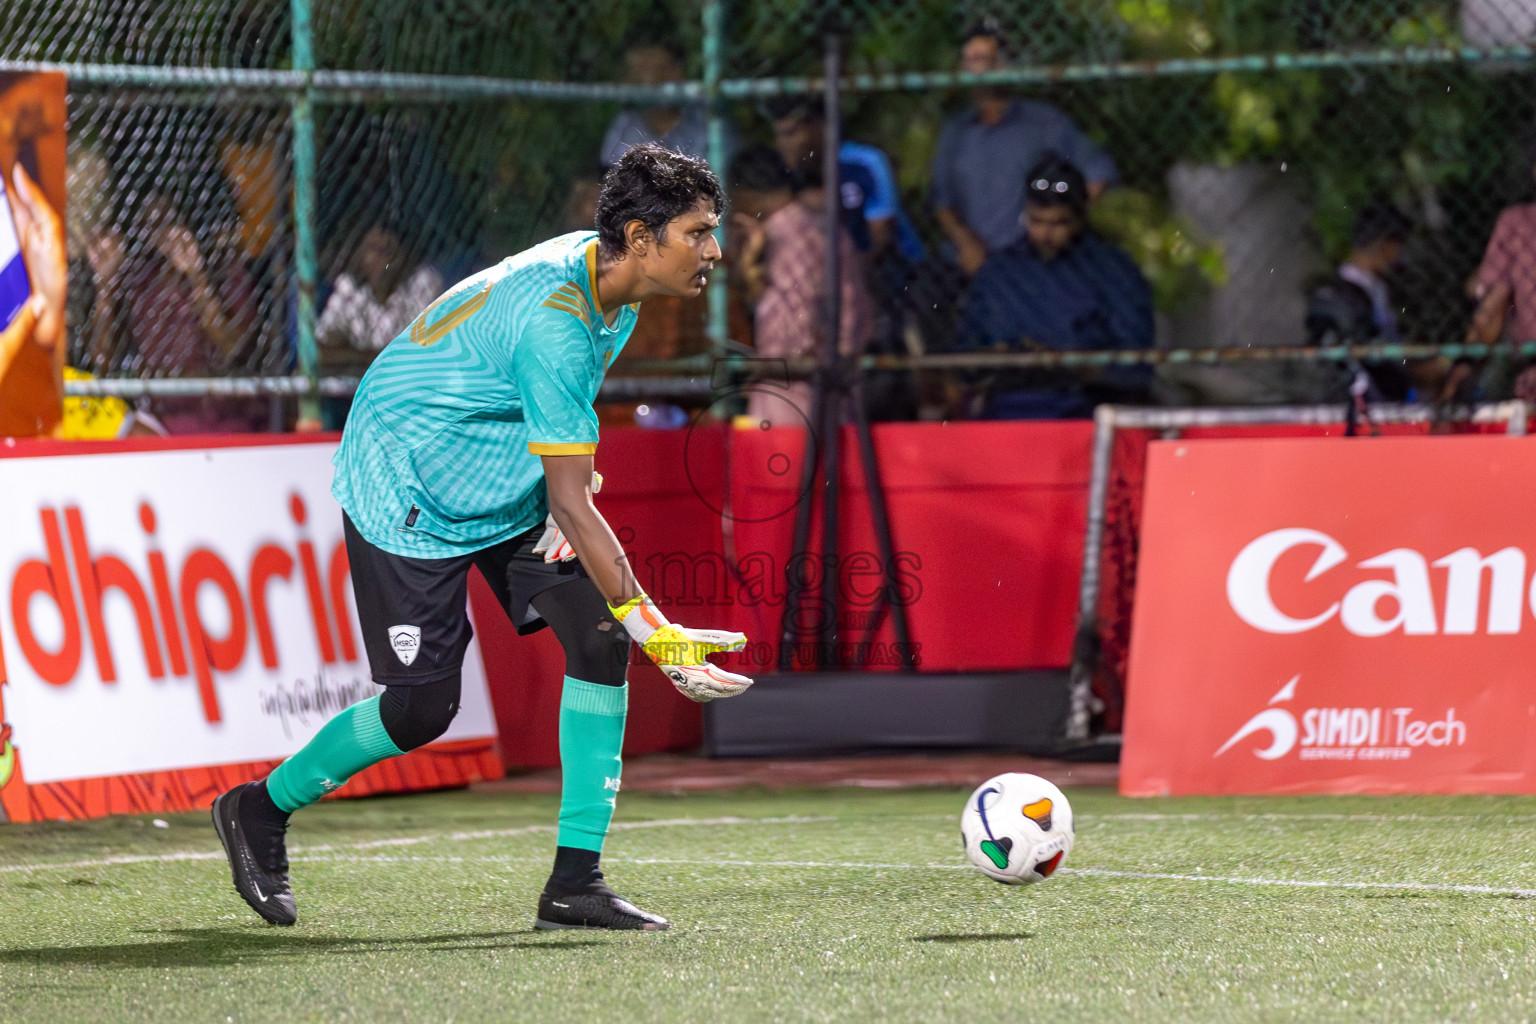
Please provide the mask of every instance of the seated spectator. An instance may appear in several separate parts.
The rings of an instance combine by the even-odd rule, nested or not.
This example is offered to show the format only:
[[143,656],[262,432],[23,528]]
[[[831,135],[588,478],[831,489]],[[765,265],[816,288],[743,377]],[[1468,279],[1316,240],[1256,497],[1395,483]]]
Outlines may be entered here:
[[321,347],[322,362],[329,368],[360,370],[443,292],[444,278],[434,267],[419,261],[403,243],[399,233],[391,226],[380,222],[367,229],[354,251],[345,271],[338,276],[330,296],[316,324],[316,337]]
[[[1086,228],[1089,187],[1074,165],[1053,156],[1029,171],[1024,213],[1025,237],[989,256],[973,279],[962,310],[959,345],[962,349],[1007,351],[1150,350],[1154,339],[1151,293],[1147,281],[1130,257]],[[1047,370],[1007,371],[996,375],[982,414],[987,418],[1069,418],[1090,416],[1098,403],[1146,401],[1151,376],[1149,365],[1078,372]]]
[[118,281],[125,254],[124,237],[115,225],[110,200],[114,192],[112,167],[102,154],[84,144],[70,149],[66,172],[67,190],[71,199],[66,210],[66,230],[68,261],[67,320],[69,343],[68,364],[100,373],[116,368],[127,361],[129,354],[123,348],[127,332],[121,321],[121,296],[114,294],[111,284]]
[[[139,353],[141,372],[148,376],[202,377],[220,374],[246,350],[254,339],[255,285],[237,250],[228,246],[204,246],[166,194],[151,191],[137,211],[131,236],[136,242],[121,266],[122,283],[110,283],[111,291],[126,298],[129,331]],[[260,430],[267,417],[264,403],[203,397],[156,399],[153,411],[172,434]]]
[[[444,291],[443,275],[403,244],[399,231],[390,224],[376,223],[365,232],[337,279],[316,324],[315,332],[322,372],[361,376],[377,353],[408,327],[413,320]],[[351,397],[331,396],[321,400],[321,424],[325,429],[342,430],[352,403]]]
[[[827,236],[823,197],[819,175],[797,191],[795,180],[780,155],[767,145],[745,148],[732,162],[729,178],[734,211],[731,216],[732,280],[753,312],[756,346],[760,356],[785,358],[819,354],[825,334]],[[839,238],[841,302],[839,347],[846,355],[863,349],[871,330],[872,310],[852,241],[844,231]],[[805,426],[812,414],[810,386],[802,381],[791,385],[784,398],[753,392],[747,415],[772,425]]]
[[[1049,153],[1057,153],[1081,170],[1088,180],[1088,195],[1093,199],[1117,179],[1115,165],[1105,152],[1088,139],[1070,117],[1046,103],[1017,99],[1001,86],[979,86],[972,90],[972,108],[947,118],[939,134],[932,169],[931,199],[937,222],[954,249],[955,261],[965,274],[975,274],[989,254],[1016,243],[1024,233],[1021,223],[1026,175]],[[970,29],[963,40],[959,71],[981,74],[1004,66],[1003,41],[996,25],[989,22]]]
[[[708,125],[704,105],[695,103],[684,105],[653,105],[622,110],[610,124],[601,143],[599,160],[604,168],[612,166],[630,147],[642,143],[653,142],[690,155],[708,160]],[[648,43],[632,47],[625,54],[626,82],[637,85],[654,86],[683,81],[684,77],[682,63],[677,53],[665,45]]]
[[[1536,202],[1510,206],[1500,213],[1476,276],[1473,291],[1478,304],[1465,340],[1475,344],[1492,344],[1504,338],[1517,343],[1536,341]],[[1536,365],[1524,370],[1516,380],[1515,393],[1524,401],[1536,401]],[[1527,149],[1527,160],[1536,174],[1536,145]]]
[[[1403,248],[1411,235],[1412,222],[1395,207],[1385,203],[1372,203],[1363,208],[1355,220],[1351,254],[1335,273],[1313,287],[1308,296],[1305,326],[1309,344],[1325,346],[1401,342],[1404,338],[1397,317],[1398,304],[1393,301],[1385,276],[1400,263]],[[1373,400],[1404,401],[1435,374],[1434,361],[1375,360],[1363,366],[1371,382],[1366,396]]]

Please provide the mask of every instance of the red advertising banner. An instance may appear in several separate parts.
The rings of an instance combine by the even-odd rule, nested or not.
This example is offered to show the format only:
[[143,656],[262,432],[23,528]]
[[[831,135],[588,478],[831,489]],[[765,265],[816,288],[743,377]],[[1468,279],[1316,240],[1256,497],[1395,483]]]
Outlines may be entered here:
[[[101,446],[44,444],[0,456],[0,710],[0,821],[31,821],[204,807],[224,788],[262,775],[299,748],[341,709],[375,694],[359,633],[339,509],[329,494],[334,438],[292,443],[205,439]],[[490,703],[477,647],[466,657],[462,710],[441,741],[362,773],[341,791],[349,794],[458,785],[501,774]]]
[[1465,437],[1163,441],[1150,446],[1130,661],[1120,791],[1130,795],[1290,793],[1536,793],[1536,518],[1536,444],[1520,437]]

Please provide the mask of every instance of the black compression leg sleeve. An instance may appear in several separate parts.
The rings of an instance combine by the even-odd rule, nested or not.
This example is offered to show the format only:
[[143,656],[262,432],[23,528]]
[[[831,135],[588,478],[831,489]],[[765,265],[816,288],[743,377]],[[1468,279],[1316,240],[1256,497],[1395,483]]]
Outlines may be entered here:
[[604,599],[590,580],[582,578],[563,583],[537,594],[531,602],[538,613],[554,631],[566,654],[566,676],[601,685],[622,686],[626,681],[625,673],[630,651],[630,639],[624,627],[614,619]]
[[390,739],[401,751],[408,751],[424,745],[441,736],[447,729],[459,710],[462,680],[459,672],[447,678],[424,684],[387,686],[380,698],[379,716]]

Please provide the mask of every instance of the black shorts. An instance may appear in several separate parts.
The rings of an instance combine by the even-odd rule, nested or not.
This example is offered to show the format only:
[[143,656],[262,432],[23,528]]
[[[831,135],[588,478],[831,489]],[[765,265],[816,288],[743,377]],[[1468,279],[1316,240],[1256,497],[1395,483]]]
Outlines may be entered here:
[[373,679],[381,685],[411,685],[438,681],[459,672],[473,632],[466,606],[468,571],[477,566],[521,635],[536,632],[547,625],[530,604],[536,595],[574,579],[590,582],[579,561],[547,563],[531,550],[542,534],[542,525],[494,546],[467,555],[438,559],[413,558],[389,553],[367,542],[344,514],[344,531],[357,609]]

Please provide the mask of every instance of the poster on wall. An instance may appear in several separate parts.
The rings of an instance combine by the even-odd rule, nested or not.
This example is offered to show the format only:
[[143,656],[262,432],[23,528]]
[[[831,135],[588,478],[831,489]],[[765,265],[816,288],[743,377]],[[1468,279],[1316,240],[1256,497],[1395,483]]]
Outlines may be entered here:
[[[65,272],[62,231],[66,218],[66,81],[63,73],[0,73],[0,169],[6,193],[0,212],[0,332],[16,324],[16,336],[0,336],[0,436],[27,437],[55,434],[61,423],[63,403],[62,384],[66,356],[65,327]],[[35,259],[29,273],[24,238],[32,221],[40,221],[39,233],[56,233],[57,265],[41,266]],[[42,316],[28,331],[18,322],[30,293],[43,294],[47,302]]]
[[[11,822],[204,807],[224,788],[262,775],[306,742],[339,710],[381,691],[370,678],[356,617],[339,508],[329,494],[333,441],[182,448],[155,441],[149,450],[0,459],[0,625],[0,807]],[[461,711],[439,742],[366,770],[341,791],[342,795],[459,785],[501,775],[491,705],[477,645],[466,656]]]
[[1252,439],[1155,442],[1149,452],[1128,684],[1121,790],[1132,795],[1291,793],[1536,793],[1536,525],[1522,510],[1536,502],[1536,442],[1524,437],[1461,436],[1350,439]]

